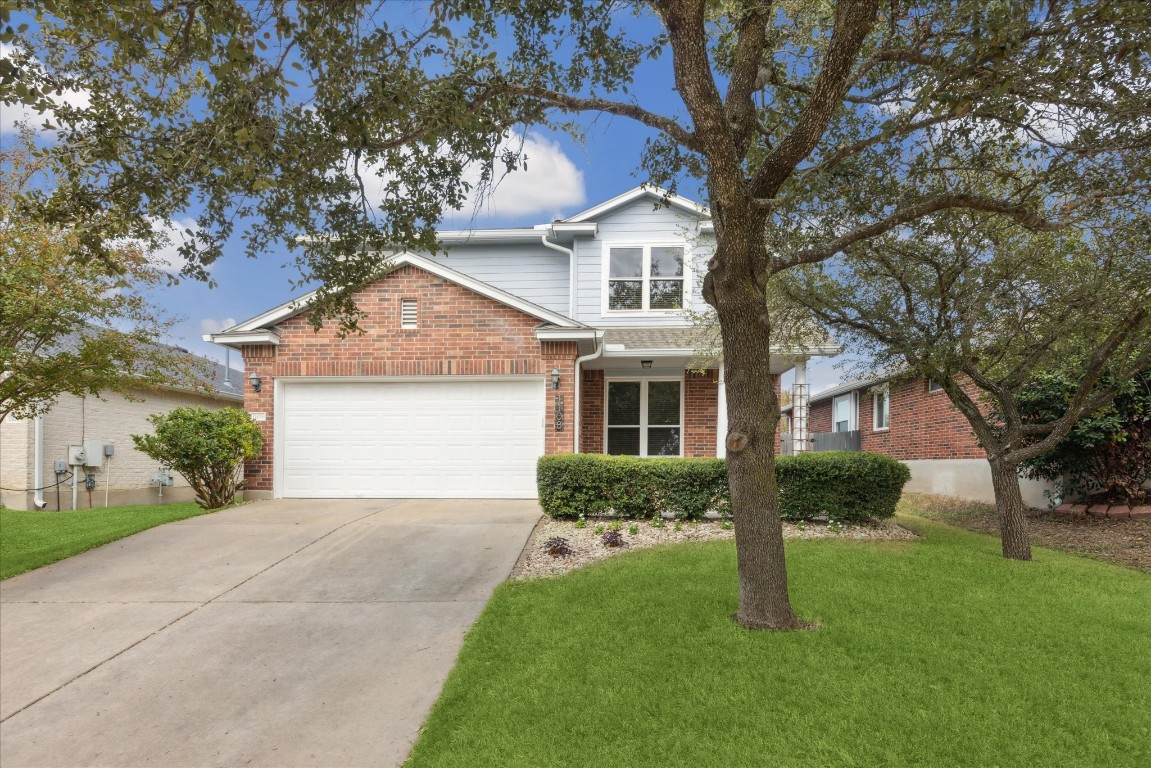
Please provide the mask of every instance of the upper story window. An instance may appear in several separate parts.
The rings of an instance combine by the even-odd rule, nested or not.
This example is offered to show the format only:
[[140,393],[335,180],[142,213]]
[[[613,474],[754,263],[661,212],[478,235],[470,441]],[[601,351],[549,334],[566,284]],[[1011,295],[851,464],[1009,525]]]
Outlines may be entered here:
[[685,246],[634,245],[608,247],[607,252],[606,311],[625,311],[680,310],[684,307],[685,287]]
[[943,386],[939,383],[934,380],[928,380],[927,391],[930,392],[937,392],[943,390]]

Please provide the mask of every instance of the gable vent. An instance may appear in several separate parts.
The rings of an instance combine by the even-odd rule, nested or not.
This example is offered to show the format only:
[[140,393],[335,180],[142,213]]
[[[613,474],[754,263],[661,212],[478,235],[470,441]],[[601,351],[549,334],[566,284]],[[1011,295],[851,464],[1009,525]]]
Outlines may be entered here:
[[417,329],[417,301],[414,299],[403,299],[401,303],[401,329]]

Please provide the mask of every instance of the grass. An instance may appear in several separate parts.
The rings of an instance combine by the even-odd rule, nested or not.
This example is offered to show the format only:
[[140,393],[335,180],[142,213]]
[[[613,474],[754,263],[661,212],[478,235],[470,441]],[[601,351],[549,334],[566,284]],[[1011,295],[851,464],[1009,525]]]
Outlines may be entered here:
[[915,766],[1151,765],[1151,609],[1151,576],[1041,548],[1031,563],[1004,561],[996,539],[921,519],[901,518],[925,537],[917,542],[791,541],[786,545],[793,603],[803,618],[820,622],[820,630],[789,633],[748,632],[728,620],[737,605],[734,547],[728,542],[682,545],[627,554],[558,578],[501,585],[470,635],[409,762],[410,768],[438,766]]
[[0,508],[0,579],[7,578],[60,560],[158,525],[206,513],[192,502],[157,505],[125,506],[61,512],[27,512]]

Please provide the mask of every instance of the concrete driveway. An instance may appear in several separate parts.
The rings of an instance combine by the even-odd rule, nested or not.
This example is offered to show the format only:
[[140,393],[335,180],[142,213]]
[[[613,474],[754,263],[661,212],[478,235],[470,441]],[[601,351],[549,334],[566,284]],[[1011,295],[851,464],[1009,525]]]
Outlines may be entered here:
[[457,655],[463,638],[497,585],[506,578],[541,512],[534,501],[293,500],[257,503],[156,528],[0,584],[0,762],[5,768],[63,766],[277,766],[387,766],[403,762]]

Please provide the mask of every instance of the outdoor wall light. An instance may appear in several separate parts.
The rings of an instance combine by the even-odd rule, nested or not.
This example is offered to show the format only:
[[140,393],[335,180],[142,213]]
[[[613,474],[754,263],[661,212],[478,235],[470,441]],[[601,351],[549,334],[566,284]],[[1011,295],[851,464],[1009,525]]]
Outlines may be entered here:
[[253,391],[257,393],[261,391],[262,381],[260,376],[256,373],[252,373],[248,378],[249,383]]
[[652,360],[642,360],[640,361],[642,368],[647,369],[651,369],[653,362]]
[[560,372],[558,368],[554,368],[551,372],[551,383],[553,389],[558,389],[560,385]]

